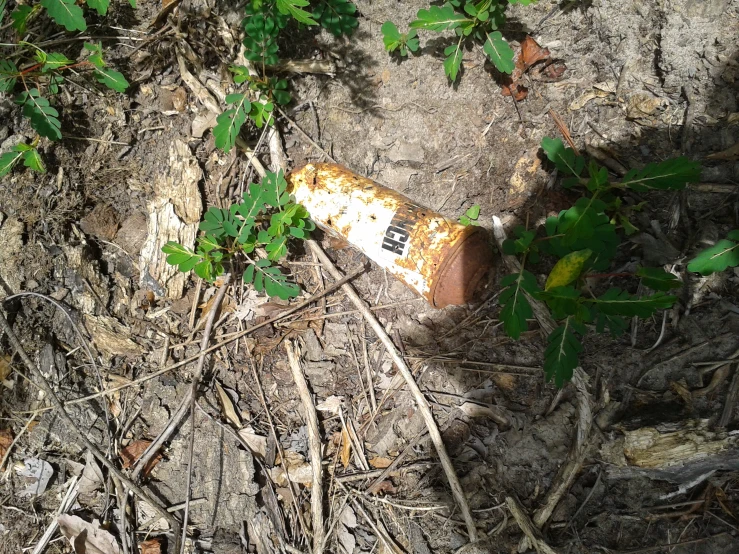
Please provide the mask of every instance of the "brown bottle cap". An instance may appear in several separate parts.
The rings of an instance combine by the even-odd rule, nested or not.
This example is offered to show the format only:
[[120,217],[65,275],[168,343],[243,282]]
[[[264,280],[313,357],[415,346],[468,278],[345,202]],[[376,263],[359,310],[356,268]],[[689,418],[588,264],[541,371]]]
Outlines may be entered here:
[[437,272],[431,295],[433,307],[442,308],[449,305],[463,305],[474,299],[476,290],[485,274],[493,268],[493,256],[492,249],[483,230],[478,228],[470,227],[470,231],[466,238],[458,243],[456,249],[446,257]]

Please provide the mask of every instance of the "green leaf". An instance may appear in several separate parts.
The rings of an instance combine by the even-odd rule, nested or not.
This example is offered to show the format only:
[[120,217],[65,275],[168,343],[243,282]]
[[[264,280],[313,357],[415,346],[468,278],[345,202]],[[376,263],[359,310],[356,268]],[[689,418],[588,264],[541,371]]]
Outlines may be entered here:
[[478,220],[480,212],[480,205],[475,204],[466,211],[464,215],[459,218],[459,222],[463,225],[467,226],[471,225],[475,226],[479,225]]
[[7,152],[0,155],[0,177],[7,175],[22,156],[23,152],[14,151],[12,152]]
[[1,26],[3,22],[6,14],[6,7],[7,1],[5,0],[0,0],[0,24]]
[[669,296],[661,292],[655,293],[654,295],[641,297],[635,296],[630,296],[627,292],[614,287],[610,289],[603,295],[595,299],[586,299],[586,301],[594,305],[595,308],[601,312],[608,315],[618,315],[628,317],[632,317],[637,316],[641,318],[646,318],[651,316],[659,309],[666,309],[672,307],[677,298],[674,296]]
[[274,108],[273,104],[269,102],[265,103],[259,102],[255,102],[251,104],[251,110],[249,113],[249,117],[260,130],[265,124],[272,124],[274,120],[272,116],[272,112]]
[[511,4],[519,4],[525,6],[527,6],[538,1],[539,0],[509,0],[507,1]]
[[81,8],[75,4],[74,0],[40,0],[40,4],[45,8],[52,19],[58,24],[63,26],[69,31],[85,31],[87,27]]
[[7,60],[0,60],[0,92],[4,92],[7,93],[12,91],[16,83],[18,74],[19,73],[17,67],[13,61],[5,59]]
[[279,208],[286,205],[289,201],[289,195],[286,191],[287,187],[287,182],[285,179],[283,171],[280,169],[277,173],[271,172],[267,172],[261,182],[262,196],[265,203],[274,208]]
[[641,267],[637,271],[637,276],[641,277],[641,281],[643,285],[657,291],[667,291],[681,287],[682,283],[676,275],[668,272],[661,268]]
[[712,247],[702,250],[687,266],[688,271],[695,272],[705,275],[723,271],[729,267],[735,267],[739,266],[739,230],[733,230],[728,234],[728,238],[719,241]]
[[541,142],[541,146],[550,161],[554,163],[556,168],[564,174],[579,176],[585,167],[585,159],[581,156],[577,156],[573,150],[565,147],[561,140],[544,137]]
[[547,338],[548,346],[545,352],[545,360],[544,364],[545,376],[548,381],[553,378],[557,387],[561,387],[572,378],[574,369],[579,365],[578,355],[583,349],[582,345],[575,334],[575,330],[582,335],[584,330],[575,322],[573,317],[568,317],[561,326],[557,327]]
[[580,291],[571,286],[559,286],[537,293],[537,297],[545,302],[550,309],[554,318],[558,320],[570,316],[575,316],[578,312],[578,300],[581,294]]
[[134,9],[136,9],[137,5],[137,1],[135,0],[127,0],[129,1],[129,5]]
[[277,261],[282,258],[287,254],[287,236],[281,235],[273,238],[271,242],[266,245],[265,249],[268,254],[268,259],[271,261]]
[[213,131],[216,146],[223,149],[226,154],[235,144],[238,134],[246,119],[252,105],[248,100],[246,94],[232,94],[227,96],[226,101],[230,104],[234,105],[234,108],[228,110],[218,116],[216,120],[217,124]]
[[312,18],[310,13],[302,9],[303,8],[309,5],[308,0],[276,0],[276,6],[280,13],[292,16],[297,21],[306,25],[317,25],[318,23]]
[[300,289],[296,284],[289,282],[287,276],[282,273],[279,268],[270,266],[269,260],[259,260],[256,264],[252,264],[247,267],[243,275],[243,279],[246,284],[254,284],[255,289],[259,292],[266,291],[269,296],[274,297],[278,297],[284,300],[298,296],[300,293]]
[[498,30],[487,34],[483,47],[483,51],[498,70],[503,73],[511,74],[515,68],[514,57],[514,51]]
[[41,69],[42,73],[47,73],[48,71],[57,70],[66,66],[70,65],[74,63],[74,61],[69,59],[64,55],[60,53],[51,52],[53,53],[48,53]]
[[102,49],[101,45],[92,43],[84,42],[83,44],[83,48],[91,52],[90,56],[87,59],[87,61],[93,64],[97,68],[102,68],[106,65],[103,59],[102,54]]
[[37,149],[35,148],[31,148],[23,152],[22,156],[25,166],[31,169],[41,173],[46,173],[46,169],[44,164]]
[[591,160],[588,167],[590,178],[586,185],[587,189],[593,192],[608,188],[608,172],[606,168],[598,165],[598,164]]
[[402,36],[397,27],[392,21],[386,21],[381,27],[381,32],[383,36],[383,42],[386,50],[391,52],[398,48],[402,43]]
[[423,9],[419,10],[417,14],[417,19],[410,23],[410,27],[416,29],[424,29],[432,31],[441,31],[453,29],[460,25],[464,21],[473,21],[464,15],[457,12],[448,4],[443,6],[430,6],[429,10]]
[[445,73],[450,80],[455,81],[459,72],[463,57],[463,53],[461,45],[461,38],[460,41],[445,48],[444,53],[447,56],[443,64]]
[[125,92],[129,85],[128,81],[125,78],[122,73],[105,68],[98,68],[96,67],[94,71],[96,77],[99,82],[111,89],[121,93]]
[[581,197],[576,202],[574,206],[564,212],[559,219],[558,232],[565,235],[562,240],[564,244],[571,244],[580,239],[588,239],[594,236],[596,227],[609,223],[608,217],[603,212],[605,208],[605,203],[594,198],[589,198]]
[[625,332],[628,327],[628,322],[623,316],[605,314],[596,310],[596,331],[599,333],[603,333],[607,327],[611,335],[615,337],[619,337]]
[[551,271],[546,281],[545,290],[549,290],[558,287],[562,287],[571,283],[579,277],[585,263],[591,256],[593,252],[588,248],[583,250],[575,251],[568,254],[561,258],[555,265]]
[[688,183],[700,181],[701,165],[684,157],[680,157],[658,163],[651,163],[641,170],[631,170],[624,177],[621,183],[638,192],[644,192],[650,190],[682,190]]
[[533,314],[530,304],[524,293],[535,294],[538,289],[535,276],[522,268],[521,273],[508,275],[501,280],[502,291],[499,298],[502,309],[499,317],[503,322],[504,329],[509,336],[517,340],[522,332],[528,329],[526,320],[531,318]]
[[106,16],[109,5],[109,0],[86,0],[87,5],[91,8],[97,11],[99,15]]
[[26,5],[18,4],[11,14],[11,19],[13,20],[12,25],[19,35],[23,36],[26,32],[28,19],[33,11],[33,7]]
[[[179,271],[183,272],[187,272],[193,269],[200,263],[202,263],[203,256],[173,241],[169,241],[162,247],[162,251],[168,255],[166,259],[168,264],[178,266]],[[197,274],[204,278],[200,273]]]
[[358,25],[358,21],[356,13],[357,10],[356,5],[348,0],[319,0],[318,4],[311,15],[325,28],[335,36],[350,35]]
[[16,97],[15,103],[23,107],[23,115],[30,119],[32,127],[41,135],[52,140],[60,140],[62,136],[61,131],[61,124],[58,118],[58,114],[57,110],[51,107],[48,100],[40,96],[39,90],[34,88],[29,91],[25,91]]

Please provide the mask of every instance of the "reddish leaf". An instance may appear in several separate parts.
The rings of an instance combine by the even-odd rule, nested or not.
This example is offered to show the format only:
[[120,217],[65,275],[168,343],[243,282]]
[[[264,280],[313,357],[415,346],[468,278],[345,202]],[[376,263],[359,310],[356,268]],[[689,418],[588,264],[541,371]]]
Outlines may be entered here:
[[159,539],[151,539],[146,541],[139,543],[140,553],[143,554],[161,554],[161,543]]
[[540,61],[545,61],[549,60],[550,56],[549,50],[540,46],[531,36],[527,36],[521,44],[521,49],[519,57],[521,60],[522,65],[528,68]]
[[[126,468],[132,467],[152,442],[147,440],[137,440],[121,450],[120,455],[123,461],[123,467]],[[146,465],[143,470],[143,475],[148,475],[155,466],[162,459],[162,455],[158,453]]]
[[0,431],[0,459],[3,459],[13,441],[13,437],[11,429],[4,429]]
[[536,78],[548,81],[556,81],[560,79],[566,68],[564,64],[554,63],[547,48],[542,48],[532,37],[527,36],[522,42],[516,55],[514,72],[503,79],[502,88],[502,96],[513,96],[516,101],[524,100],[528,94],[528,88],[521,83],[524,74],[530,73],[532,78]]

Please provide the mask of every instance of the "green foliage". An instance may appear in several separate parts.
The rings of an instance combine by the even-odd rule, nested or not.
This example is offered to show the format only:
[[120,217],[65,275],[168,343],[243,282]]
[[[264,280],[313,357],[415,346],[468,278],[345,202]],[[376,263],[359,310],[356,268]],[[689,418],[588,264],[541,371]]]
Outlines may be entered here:
[[[621,241],[615,222],[627,220],[628,211],[641,209],[642,205],[625,208],[616,193],[628,189],[638,191],[656,189],[679,190],[700,174],[700,166],[683,158],[648,165],[644,170],[630,172],[622,182],[611,182],[605,169],[594,162],[589,163],[557,139],[543,138],[541,145],[548,159],[565,177],[562,184],[566,188],[576,187],[584,193],[570,208],[548,218],[542,228],[529,230],[519,226],[513,230],[513,237],[502,244],[503,254],[521,257],[521,272],[502,278],[500,319],[507,334],[516,340],[527,329],[526,320],[533,317],[529,297],[533,297],[545,303],[551,314],[561,324],[548,336],[544,367],[547,379],[553,379],[558,387],[570,379],[582,348],[580,337],[586,335],[590,325],[599,333],[607,331],[618,337],[627,329],[630,317],[650,318],[658,310],[670,308],[677,299],[668,292],[681,286],[679,278],[661,268],[639,268],[634,276],[640,278],[643,285],[657,292],[637,297],[620,288],[612,287],[598,297],[593,289],[593,278],[622,276],[595,273],[609,269]],[[733,252],[735,265],[739,265],[739,242],[739,229],[708,254],[700,253],[699,258],[710,261],[722,268]],[[555,260],[546,280],[544,290],[540,290],[536,277],[525,268],[526,262],[538,263],[542,254]],[[705,268],[700,260],[696,266],[695,271]],[[635,228],[623,225],[625,234]]]
[[240,94],[231,94],[226,97],[226,102],[234,107],[217,116],[217,124],[213,131],[216,146],[223,149],[227,154],[236,142],[236,138],[251,109],[251,103],[248,101],[246,93]]
[[719,241],[713,246],[702,250],[688,265],[688,271],[697,272],[703,275],[708,275],[716,272],[720,272],[730,267],[735,267],[739,266],[739,229],[729,232],[727,239],[723,239]]
[[509,2],[505,0],[450,0],[442,5],[432,5],[427,9],[420,9],[417,13],[416,19],[410,23],[412,35],[401,35],[393,22],[386,22],[382,28],[385,49],[392,52],[399,48],[401,56],[407,55],[407,50],[416,51],[418,43],[415,33],[416,29],[433,32],[444,32],[453,31],[456,36],[444,50],[445,59],[443,64],[445,73],[452,82],[456,81],[462,69],[462,60],[465,49],[472,44],[480,44],[485,54],[498,71],[510,75],[515,67],[513,50],[499,30],[506,22],[505,10]]
[[356,15],[357,9],[355,4],[348,0],[319,0],[313,11],[312,15],[321,25],[335,36],[350,35],[358,25],[358,20]]
[[460,223],[465,226],[479,226],[479,222],[478,220],[480,213],[480,206],[477,204],[475,204],[466,211],[464,215],[459,218]]
[[[211,207],[205,214],[200,226],[201,235],[194,251],[171,241],[162,248],[167,255],[167,262],[184,272],[192,270],[200,277],[210,282],[223,273],[226,265],[230,265],[232,271],[246,264],[243,270],[243,279],[246,284],[253,284],[256,290],[284,299],[297,296],[301,290],[272,262],[278,262],[287,256],[290,239],[294,238],[305,239],[315,226],[305,208],[292,202],[287,191],[287,183],[281,171],[277,173],[269,173],[258,183],[251,183],[240,201],[225,209]],[[255,254],[263,248],[265,255]]]
[[[83,11],[74,0],[31,0],[30,4],[17,4],[11,15],[12,25],[17,33],[18,39],[16,50],[5,59],[0,60],[0,93],[12,94],[22,87],[13,100],[38,134],[32,145],[19,145],[10,152],[0,153],[0,173],[5,176],[21,159],[25,167],[44,173],[45,167],[37,148],[40,137],[58,142],[63,137],[60,114],[49,98],[58,93],[65,80],[63,73],[73,67],[83,68],[99,83],[118,92],[123,92],[130,86],[123,74],[107,67],[103,57],[102,47],[98,44],[84,42],[84,48],[90,52],[86,62],[78,62],[59,52],[47,52],[35,44],[20,39],[27,34],[28,26],[38,14],[45,12],[59,25],[70,31],[81,31],[87,29]],[[87,0],[86,5],[101,15],[107,14],[110,0]],[[30,36],[38,36],[38,30],[34,29]],[[3,9],[6,3],[1,1]]]
[[408,52],[416,52],[419,47],[419,41],[417,37],[417,33],[415,29],[411,29],[408,33],[401,34],[395,24],[391,21],[387,21],[381,26],[381,31],[383,35],[383,41],[386,51],[391,52],[398,51],[399,55],[404,57],[408,55]]

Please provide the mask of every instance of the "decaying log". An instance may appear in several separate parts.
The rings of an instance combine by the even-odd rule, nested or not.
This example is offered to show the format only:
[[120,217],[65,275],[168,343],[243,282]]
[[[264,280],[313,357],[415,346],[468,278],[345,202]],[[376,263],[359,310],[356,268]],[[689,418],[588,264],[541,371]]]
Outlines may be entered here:
[[191,152],[187,144],[177,139],[170,146],[169,161],[156,176],[153,188],[155,196],[148,205],[148,234],[144,245],[141,250],[139,265],[141,270],[140,283],[141,288],[172,299],[179,299],[182,295],[186,276],[175,267],[166,263],[166,257],[161,248],[169,241],[174,241],[193,249],[203,208],[198,183],[202,177],[202,172],[195,157]]
[[612,478],[629,478],[640,476],[682,484],[694,482],[716,471],[725,470],[739,470],[739,431],[728,432],[723,429],[711,429],[708,419],[658,425],[654,427],[644,427],[630,431],[625,431],[623,436],[605,444],[600,451],[602,460],[606,462],[608,475]]

